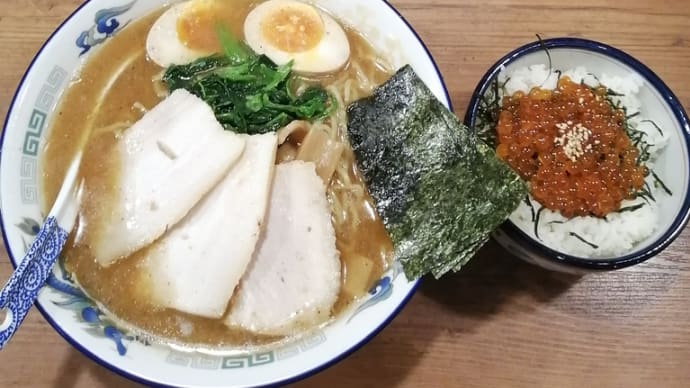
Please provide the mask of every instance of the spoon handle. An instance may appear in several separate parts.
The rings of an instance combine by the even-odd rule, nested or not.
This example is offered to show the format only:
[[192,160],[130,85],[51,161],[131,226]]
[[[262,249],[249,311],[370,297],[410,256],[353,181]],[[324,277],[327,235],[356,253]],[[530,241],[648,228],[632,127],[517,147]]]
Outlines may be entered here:
[[49,216],[23,259],[18,266],[9,280],[0,293],[0,310],[5,312],[5,319],[0,325],[0,350],[7,343],[23,321],[38,295],[39,291],[43,286],[52,270],[53,266],[60,254],[68,236],[68,232],[61,228],[54,217]]

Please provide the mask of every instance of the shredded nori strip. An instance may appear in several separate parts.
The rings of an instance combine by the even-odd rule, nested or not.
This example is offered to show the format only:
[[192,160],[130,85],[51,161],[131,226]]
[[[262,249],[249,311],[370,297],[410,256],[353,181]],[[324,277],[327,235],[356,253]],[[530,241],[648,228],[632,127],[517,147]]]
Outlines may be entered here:
[[646,205],[647,204],[643,202],[637,204],[625,207],[623,207],[617,210],[618,213],[631,212],[637,211]]
[[672,196],[673,195],[671,191],[666,185],[658,176],[654,171],[650,169],[649,171],[653,177],[656,183],[656,184],[660,185],[663,190],[670,196]]
[[569,236],[574,237],[580,241],[588,245],[594,249],[598,249],[599,247],[599,246],[588,241],[584,238],[578,234],[574,232],[570,232],[569,235]]
[[540,236],[539,235],[539,226],[540,218],[542,213],[546,208],[543,206],[541,206],[538,211],[537,210],[536,216],[534,219],[534,233],[535,237],[539,240],[541,240]]
[[664,136],[664,134],[662,130],[654,121],[646,119],[646,120],[639,121],[642,123],[651,123],[656,129],[658,133],[662,136]]
[[535,222],[536,218],[536,215],[534,207],[531,200],[529,196],[526,196],[524,202],[525,200],[526,205],[530,208],[531,216],[531,221],[534,222]]
[[395,247],[395,259],[401,262],[408,279],[415,279],[430,272],[437,278],[451,270],[458,271],[488,239],[491,232],[507,219],[527,193],[527,186],[514,171],[496,157],[494,150],[482,142],[439,101],[410,67],[406,65],[370,97],[351,104],[348,108],[348,133],[362,174]]

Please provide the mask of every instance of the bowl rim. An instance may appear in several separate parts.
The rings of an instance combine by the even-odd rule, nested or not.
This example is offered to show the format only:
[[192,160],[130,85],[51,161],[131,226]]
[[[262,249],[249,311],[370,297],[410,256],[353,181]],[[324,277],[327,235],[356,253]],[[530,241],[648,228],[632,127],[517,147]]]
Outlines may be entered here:
[[[472,95],[463,121],[468,127],[473,128],[480,100],[493,80],[506,66],[523,56],[546,49],[572,49],[593,52],[606,56],[626,65],[643,77],[662,97],[665,104],[670,108],[681,131],[685,148],[690,155],[690,120],[680,101],[666,84],[649,67],[625,52],[612,46],[593,40],[569,37],[541,39],[524,45],[508,53],[491,66],[479,82]],[[540,251],[545,259],[556,264],[588,270],[614,270],[644,262],[662,251],[672,243],[684,229],[690,217],[690,178],[686,188],[686,194],[679,212],[667,230],[646,249],[610,259],[591,259],[566,254],[550,248],[530,237],[509,220],[501,226],[501,230],[514,241],[524,241],[530,249]]]
[[[408,292],[395,309],[366,336],[358,342],[353,344],[337,356],[311,369],[303,371],[293,376],[262,385],[266,387],[275,387],[293,383],[310,377],[324,370],[345,359],[369,342],[391,323],[412,298],[421,283],[421,278],[410,282],[412,284]],[[103,359],[71,337],[51,316],[37,299],[34,305],[51,327],[73,347],[89,359],[101,366],[129,380],[151,387],[175,387],[136,375]],[[0,153],[4,146],[7,126],[16,107],[16,103],[19,95],[34,67],[46,47],[79,12],[95,0],[85,0],[61,22],[43,43],[34,55],[17,85],[9,105],[0,136]],[[420,46],[425,52],[442,86],[444,98],[449,110],[453,112],[453,104],[444,78],[439,66],[428,47],[409,21],[387,0],[377,0],[382,3],[402,21],[412,34]],[[9,247],[9,240],[5,230],[2,210],[0,207],[0,231],[5,249],[13,269],[17,268],[17,260],[12,253]]]

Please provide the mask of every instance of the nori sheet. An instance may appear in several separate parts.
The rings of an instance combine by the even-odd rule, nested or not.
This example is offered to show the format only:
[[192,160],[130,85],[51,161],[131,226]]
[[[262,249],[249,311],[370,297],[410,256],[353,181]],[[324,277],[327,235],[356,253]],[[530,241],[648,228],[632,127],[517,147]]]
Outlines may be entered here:
[[388,81],[377,89],[371,97],[354,102],[348,108],[348,133],[362,174],[395,247],[395,259],[401,262],[408,279],[416,279],[430,272],[437,278],[451,270],[458,271],[489,238],[490,233],[507,219],[527,193],[527,186],[512,169],[496,157],[494,150],[479,140],[438,100],[409,66],[404,66]]

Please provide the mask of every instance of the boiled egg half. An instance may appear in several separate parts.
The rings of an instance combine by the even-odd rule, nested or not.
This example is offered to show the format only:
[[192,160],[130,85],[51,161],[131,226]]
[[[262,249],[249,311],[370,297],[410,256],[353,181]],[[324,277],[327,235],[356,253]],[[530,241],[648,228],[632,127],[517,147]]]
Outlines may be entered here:
[[255,52],[265,55],[278,65],[283,65],[293,60],[293,70],[300,73],[311,74],[322,74],[337,71],[346,64],[350,56],[350,45],[344,30],[332,17],[314,6],[296,0],[269,0],[258,5],[249,13],[244,22],[244,34],[246,42]]
[[220,45],[217,38],[217,27],[221,25],[228,29],[234,36],[241,35],[244,17],[233,8],[232,2],[220,0],[191,0],[173,5],[160,16],[151,28],[148,34],[146,44],[148,57],[157,64],[163,67],[186,64],[191,62],[201,57],[221,52]]

